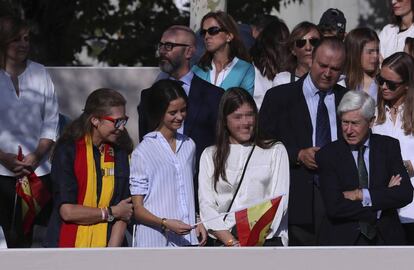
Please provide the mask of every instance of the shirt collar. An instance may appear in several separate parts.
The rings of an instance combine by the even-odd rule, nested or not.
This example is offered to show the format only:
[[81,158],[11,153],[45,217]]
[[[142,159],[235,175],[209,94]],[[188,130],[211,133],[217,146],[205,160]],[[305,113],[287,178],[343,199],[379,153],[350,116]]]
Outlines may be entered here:
[[[305,95],[308,96],[312,97],[316,96],[319,91],[320,91],[314,84],[310,75],[310,73],[309,72],[304,81],[304,82],[303,86]],[[329,95],[333,94],[333,92],[331,88],[328,92],[327,90],[327,95]]]

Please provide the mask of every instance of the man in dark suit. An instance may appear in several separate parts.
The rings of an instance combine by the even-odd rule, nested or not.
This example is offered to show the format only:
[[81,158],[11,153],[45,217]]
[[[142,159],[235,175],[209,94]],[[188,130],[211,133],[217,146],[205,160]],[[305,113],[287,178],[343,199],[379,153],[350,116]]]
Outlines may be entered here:
[[[215,138],[215,128],[217,119],[219,102],[224,90],[205,81],[196,76],[190,69],[190,60],[194,53],[196,48],[196,38],[194,33],[189,27],[178,25],[170,27],[164,32],[158,45],[159,53],[159,61],[160,69],[172,79],[181,81],[182,85],[188,96],[187,115],[183,127],[184,128],[178,131],[192,138],[196,145],[196,165],[197,171],[200,157],[203,150],[208,146],[214,144]],[[138,106],[139,122],[139,137],[141,142],[144,135],[151,131],[148,126],[147,108],[148,104],[148,95],[151,88],[142,90],[140,102]],[[197,181],[195,181],[195,193],[197,193],[198,187]]]
[[411,202],[413,198],[413,189],[407,172],[404,167],[398,140],[382,135],[372,134],[370,129],[375,119],[375,102],[369,95],[362,91],[349,91],[343,98],[337,109],[341,119],[343,138],[329,144],[316,153],[316,157],[320,174],[320,187],[327,214],[322,224],[319,239],[320,244],[325,245],[399,245],[405,243],[404,231],[400,223],[397,210]]
[[276,87],[267,91],[260,112],[260,120],[259,125],[265,136],[281,140],[285,145],[289,154],[290,166],[290,186],[288,214],[289,218],[289,245],[316,245],[317,234],[324,211],[318,188],[317,166],[314,158],[315,154],[324,144],[337,139],[341,132],[337,125],[336,108],[347,89],[336,84],[341,73],[341,69],[345,59],[345,49],[341,41],[334,37],[323,39],[313,52],[310,73],[296,82]]

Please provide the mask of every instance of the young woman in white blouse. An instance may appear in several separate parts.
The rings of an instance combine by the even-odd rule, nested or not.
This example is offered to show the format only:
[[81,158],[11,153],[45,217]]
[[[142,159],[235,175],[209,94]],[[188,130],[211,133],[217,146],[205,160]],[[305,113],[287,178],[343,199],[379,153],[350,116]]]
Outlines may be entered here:
[[[216,132],[216,144],[205,149],[201,157],[199,175],[199,202],[201,219],[207,221],[204,224],[211,236],[226,246],[239,246],[237,236],[232,234],[231,230],[235,225],[235,218],[234,214],[210,220],[227,211],[232,203],[231,210],[248,207],[256,202],[274,198],[279,195],[284,195],[282,199],[266,239],[265,245],[288,245],[287,222],[287,215],[289,184],[289,166],[287,153],[285,147],[280,143],[261,140],[258,135],[257,116],[257,108],[253,99],[243,88],[231,88],[223,96],[219,108],[219,115]],[[247,164],[245,174],[239,189],[237,188],[240,183],[242,173],[251,152],[251,157]]]
[[160,80],[151,87],[148,110],[149,122],[153,131],[145,135],[143,140],[132,153],[130,169],[130,188],[134,209],[134,214],[138,223],[135,232],[136,238],[133,246],[142,247],[183,246],[203,245],[207,239],[207,235],[203,225],[191,226],[196,223],[193,180],[195,159],[195,144],[193,140],[177,131],[183,124],[186,116],[187,102],[187,96],[180,83],[172,80]]
[[[413,168],[414,162],[414,59],[409,55],[403,52],[398,52],[385,59],[383,62],[380,73],[376,79],[379,86],[378,106],[377,118],[372,132],[393,137],[399,140],[401,147],[402,157],[406,168],[411,179],[412,184],[414,184],[414,172]],[[403,208],[399,209],[399,213],[400,219],[406,232],[408,244],[414,245],[414,204],[413,202]]]

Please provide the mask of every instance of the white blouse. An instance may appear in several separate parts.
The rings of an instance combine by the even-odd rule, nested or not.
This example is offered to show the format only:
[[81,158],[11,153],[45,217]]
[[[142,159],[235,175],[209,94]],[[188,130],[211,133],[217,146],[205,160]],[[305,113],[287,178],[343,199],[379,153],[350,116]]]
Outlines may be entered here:
[[[414,165],[414,135],[405,135],[402,126],[403,106],[399,107],[396,120],[395,125],[394,124],[391,117],[390,108],[386,105],[386,119],[384,123],[379,125],[375,124],[372,129],[373,133],[375,133],[383,135],[387,135],[394,138],[399,140],[401,149],[401,153],[403,160],[410,160],[412,165]],[[414,203],[412,202],[399,210],[400,219],[402,223],[410,223],[414,222]],[[414,186],[414,177],[411,177],[411,182]]]
[[[254,203],[274,198],[282,194],[283,196],[271,227],[271,231],[267,238],[269,239],[275,236],[281,237],[284,246],[288,245],[287,215],[289,188],[289,165],[287,153],[285,148],[282,143],[277,143],[268,149],[255,148],[247,167],[244,179],[231,209],[240,209],[254,205]],[[202,154],[200,162],[199,179],[199,195],[200,215],[202,220],[207,220],[226,212],[230,204],[241,177],[245,163],[252,147],[238,144],[231,144],[229,154],[226,165],[226,174],[228,182],[220,178],[218,182],[215,191],[213,176],[214,171],[213,154],[215,150],[215,146],[207,147]],[[203,225],[209,230],[230,230],[235,224],[235,213],[228,215],[225,221],[223,221],[223,216],[207,222]]]

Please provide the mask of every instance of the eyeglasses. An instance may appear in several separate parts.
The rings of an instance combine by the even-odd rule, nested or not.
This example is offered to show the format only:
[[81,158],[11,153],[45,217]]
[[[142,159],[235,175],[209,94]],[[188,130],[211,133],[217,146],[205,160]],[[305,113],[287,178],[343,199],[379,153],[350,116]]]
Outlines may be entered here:
[[162,47],[167,51],[171,51],[176,47],[190,47],[190,45],[186,44],[179,43],[167,42],[163,43],[165,42],[159,42],[158,45],[158,49],[159,51]]
[[314,47],[318,45],[320,41],[320,39],[316,38],[311,38],[309,39],[299,39],[295,41],[295,46],[298,48],[303,48],[306,44],[308,40],[310,44]]
[[104,119],[110,121],[114,123],[114,127],[117,129],[121,128],[121,126],[125,126],[126,125],[129,118],[130,117],[126,116],[123,118],[121,118],[115,119],[109,116],[102,116],[101,119]]
[[390,91],[396,91],[398,87],[399,87],[405,82],[396,82],[384,79],[380,74],[378,74],[375,79],[378,85],[381,86],[385,83],[387,87]]
[[201,29],[200,31],[200,35],[201,37],[205,37],[205,36],[207,32],[210,36],[214,36],[221,32],[222,32],[226,31],[221,28],[216,26],[212,26],[214,27],[211,27],[207,29]]

